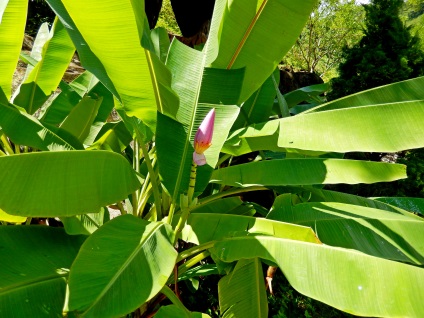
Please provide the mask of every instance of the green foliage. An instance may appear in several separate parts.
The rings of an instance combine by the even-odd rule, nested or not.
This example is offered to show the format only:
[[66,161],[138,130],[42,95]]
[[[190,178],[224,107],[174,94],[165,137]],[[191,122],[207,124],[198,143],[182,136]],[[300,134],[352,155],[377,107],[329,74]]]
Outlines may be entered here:
[[332,0],[321,0],[310,15],[306,24],[295,44],[288,54],[283,59],[284,64],[292,66],[297,69],[305,70],[319,74],[326,81],[334,76],[335,71],[342,58],[342,52],[344,47],[350,47],[358,42],[362,35],[364,12],[363,8],[353,0],[346,1]]
[[158,20],[156,26],[165,28],[168,32],[172,34],[181,36],[181,32],[179,27],[176,21],[175,16],[173,12],[170,0],[163,0],[162,4],[162,8],[160,12]]
[[332,90],[327,97],[331,100],[371,88],[423,75],[424,71],[424,51],[420,50],[419,38],[411,34],[411,28],[404,25],[399,15],[403,4],[403,0],[374,0],[369,4],[364,6],[366,12],[365,25],[365,35],[360,42],[351,48],[345,48],[343,54],[344,61],[339,66],[339,77],[332,80]]
[[[294,44],[316,3],[311,1],[270,0],[266,1],[216,0],[208,41],[201,50],[189,48],[175,39],[170,43],[164,28],[149,30],[142,2],[119,2],[112,0],[47,0],[59,17],[50,29],[46,24],[38,32],[25,80],[13,97],[9,86],[19,55],[25,21],[26,0],[9,0],[1,14],[0,35],[0,118],[0,221],[0,242],[8,257],[0,272],[0,315],[8,317],[18,312],[31,316],[119,317],[124,315],[194,317],[222,316],[265,317],[269,311],[262,264],[278,266],[292,286],[301,293],[349,313],[365,316],[416,316],[424,311],[419,289],[424,283],[423,254],[423,220],[413,213],[422,213],[424,204],[416,200],[369,199],[322,189],[325,184],[343,183],[356,184],[405,179],[405,165],[341,159],[343,153],[353,151],[403,151],[424,146],[423,77],[367,91],[321,105],[298,106],[304,99],[322,103],[318,96],[327,86],[308,87],[283,96],[278,90],[277,64]],[[176,282],[195,290],[204,276],[219,275],[218,294],[219,306],[202,315],[187,297],[181,300]],[[71,83],[60,82],[75,48],[86,71]],[[62,221],[64,229],[31,225],[32,218],[53,217]],[[265,191],[270,202],[256,201],[249,193]],[[120,116],[115,122],[106,122],[113,107]],[[304,305],[303,314],[313,316],[313,305]],[[120,215],[110,220],[109,208],[118,209]],[[27,224],[7,227],[8,222]]]

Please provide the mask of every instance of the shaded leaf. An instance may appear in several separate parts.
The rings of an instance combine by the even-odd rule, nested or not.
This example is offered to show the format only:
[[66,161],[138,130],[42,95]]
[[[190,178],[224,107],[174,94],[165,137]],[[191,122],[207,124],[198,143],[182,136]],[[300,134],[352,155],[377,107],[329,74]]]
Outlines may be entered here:
[[262,264],[258,258],[252,259],[244,259],[239,261],[231,273],[221,278],[218,284],[218,290],[220,309],[223,318],[230,317],[244,317],[249,318],[268,317],[268,307],[267,296],[265,288],[265,281],[262,268]]
[[419,317],[424,310],[424,305],[422,301],[420,291],[424,282],[424,269],[418,267],[379,258],[353,250],[266,236],[250,236],[229,238],[215,244],[212,251],[224,261],[231,262],[241,259],[259,257],[277,263],[292,286],[301,293],[349,313],[362,316],[379,317]]
[[0,316],[5,317],[62,317],[62,311],[65,300],[66,280],[72,263],[85,237],[79,236],[67,236],[63,229],[44,226],[0,226],[0,245],[2,249],[1,259],[2,267],[0,274]]
[[424,245],[423,241],[424,219],[415,219],[399,214],[376,209],[346,204],[330,202],[312,203],[303,203],[294,205],[278,204],[278,196],[267,218],[311,227],[322,242],[329,245],[355,249],[374,256],[421,265],[424,264]]
[[163,223],[150,223],[130,215],[124,215],[116,218],[107,223],[89,237],[83,245],[71,268],[69,280],[69,306],[68,310],[84,317],[122,316],[136,309],[155,295],[162,289],[173,270],[177,254],[169,239],[170,227]]
[[59,216],[69,216],[87,213],[99,212],[100,207],[120,201],[141,186],[133,169],[126,159],[120,155],[107,151],[59,151],[57,152],[40,152],[0,157],[0,185],[2,192],[0,199],[0,208],[10,214],[24,216],[52,217]]

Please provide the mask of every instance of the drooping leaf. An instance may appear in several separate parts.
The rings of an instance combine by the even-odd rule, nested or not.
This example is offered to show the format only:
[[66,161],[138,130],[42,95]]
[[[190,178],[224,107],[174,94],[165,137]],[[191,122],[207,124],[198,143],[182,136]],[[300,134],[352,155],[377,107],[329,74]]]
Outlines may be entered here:
[[[298,115],[271,121],[266,123],[256,124],[234,132],[224,149],[227,153],[242,154],[257,150],[292,151],[296,149],[330,152],[347,152],[354,151],[377,152],[394,152],[407,149],[420,148],[424,146],[423,139],[418,137],[424,133],[424,129],[421,123],[424,119],[424,95],[422,100],[375,105],[363,105],[355,107],[308,113],[304,112]],[[346,118],[349,118],[349,124],[347,124]]]
[[148,222],[137,218],[131,215],[123,215],[112,220],[104,225],[90,236],[83,245],[71,268],[69,280],[69,305],[68,310],[76,314],[86,317],[122,316],[136,309],[155,295],[162,289],[173,270],[177,254],[170,241],[169,235],[170,227],[163,223]]
[[221,278],[218,284],[218,290],[220,309],[223,318],[232,317],[245,317],[247,318],[268,317],[268,304],[262,267],[262,264],[258,258],[252,259],[244,259],[239,261],[231,273]]
[[[215,12],[213,19],[220,19],[221,27],[217,35],[216,50],[219,50],[217,58],[212,62],[211,67],[228,69],[247,68],[242,91],[239,101],[244,101],[261,86],[265,79],[269,77],[283,57],[293,45],[307,20],[316,2],[312,0],[299,2],[283,0],[267,0],[249,1],[237,0],[226,3],[225,8],[221,13]],[[284,38],[280,40],[282,34]]]
[[81,214],[98,212],[101,207],[121,200],[141,186],[134,171],[129,163],[120,155],[107,151],[59,151],[57,152],[42,152],[0,157],[0,185],[2,192],[0,199],[0,208],[9,214],[25,216],[53,217],[58,216],[69,216]]
[[226,263],[241,259],[259,257],[277,263],[292,286],[301,293],[349,313],[361,316],[378,317],[419,317],[424,310],[420,292],[424,283],[424,269],[414,266],[371,256],[354,250],[277,238],[266,236],[250,236],[229,238],[216,243],[213,248],[213,252]]
[[1,2],[4,9],[0,16],[1,23],[0,24],[0,101],[8,101],[11,95],[11,87],[13,75],[18,61],[24,35],[24,30],[26,21],[28,1],[26,0],[10,0]]
[[49,36],[50,37],[45,43],[42,50],[41,58],[25,79],[19,88],[19,93],[13,98],[13,103],[26,109],[29,114],[33,114],[36,110],[42,106],[47,99],[57,88],[68,66],[75,51],[75,48],[66,30],[60,21],[56,18]]
[[352,160],[336,159],[306,158],[304,159],[281,159],[248,163],[222,168],[213,172],[211,182],[216,183],[236,186],[238,187],[252,185],[276,186],[281,185],[305,185],[324,184],[345,183],[349,184],[362,183],[370,183],[386,181],[392,181],[406,177],[406,167],[403,165],[374,162],[369,162]]
[[267,218],[311,227],[322,242],[329,245],[355,249],[374,256],[421,265],[424,265],[424,245],[423,241],[424,219],[415,219],[399,214],[376,209],[347,204],[330,202],[312,203],[304,203],[293,205],[279,204],[277,198],[273,208],[268,215]]
[[191,242],[195,244],[201,244],[233,236],[260,235],[273,235],[277,237],[281,237],[315,243],[320,243],[311,228],[282,222],[247,216],[222,214],[216,213],[192,213],[187,220],[187,225],[182,232],[182,238],[184,241]]
[[0,104],[0,125],[5,133],[15,144],[29,146],[41,150],[49,151],[50,150],[62,150],[83,149],[82,144],[78,142],[75,138],[69,137],[67,132],[53,126],[45,125],[41,124],[36,118],[29,115],[23,109],[19,109],[9,104]]
[[2,246],[0,280],[0,315],[4,317],[62,317],[62,311],[65,300],[66,282],[71,265],[85,237],[66,235],[63,229],[44,226],[0,226],[0,246]]
[[[347,108],[335,110],[301,114],[293,117],[280,119],[280,131],[278,143],[278,147],[297,148],[321,151],[334,151],[339,152],[358,151],[381,152],[395,152],[401,150],[424,147],[424,140],[420,137],[424,132],[424,128],[421,124],[424,119],[424,96],[422,101],[398,102],[386,104]],[[345,121],[349,117],[349,124]]]
[[408,210],[401,208],[382,202],[377,199],[366,198],[346,193],[321,189],[311,187],[306,189],[302,188],[302,196],[306,198],[311,202],[336,202],[357,205],[396,213],[401,214],[414,219],[419,219],[419,217],[415,215]]
[[359,92],[336,100],[332,101],[310,110],[304,113],[308,113],[345,108],[369,105],[380,105],[411,101],[417,101],[424,100],[424,94],[421,87],[424,85],[424,76],[415,78],[370,89],[365,91]]

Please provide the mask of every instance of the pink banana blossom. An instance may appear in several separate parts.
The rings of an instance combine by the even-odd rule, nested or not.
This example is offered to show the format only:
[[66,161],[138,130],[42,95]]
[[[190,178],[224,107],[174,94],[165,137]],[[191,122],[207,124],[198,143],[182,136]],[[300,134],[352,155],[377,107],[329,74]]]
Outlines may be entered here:
[[196,133],[194,140],[194,144],[193,161],[199,166],[206,164],[206,159],[204,153],[211,145],[212,138],[213,134],[215,117],[215,109],[212,109],[206,116],[199,127]]

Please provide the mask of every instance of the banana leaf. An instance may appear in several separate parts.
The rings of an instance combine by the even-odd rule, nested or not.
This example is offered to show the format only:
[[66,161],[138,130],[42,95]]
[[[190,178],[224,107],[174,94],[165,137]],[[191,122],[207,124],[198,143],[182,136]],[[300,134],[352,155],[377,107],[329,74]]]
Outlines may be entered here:
[[0,76],[0,101],[7,102],[11,95],[12,79],[18,62],[23,40],[27,14],[28,0],[9,0],[7,1],[2,1],[2,8],[0,18],[0,67],[1,71]]

